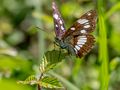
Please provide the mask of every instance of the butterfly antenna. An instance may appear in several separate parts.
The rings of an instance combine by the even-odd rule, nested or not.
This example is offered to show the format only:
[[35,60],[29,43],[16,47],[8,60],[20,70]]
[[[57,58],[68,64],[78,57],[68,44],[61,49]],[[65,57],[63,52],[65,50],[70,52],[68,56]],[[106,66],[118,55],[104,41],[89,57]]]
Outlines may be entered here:
[[[45,28],[45,29],[39,27],[38,26],[36,26],[37,29],[41,30],[41,31],[44,31],[44,32],[48,33],[48,29]],[[45,30],[46,29],[46,30]],[[47,31],[46,31],[47,30]]]

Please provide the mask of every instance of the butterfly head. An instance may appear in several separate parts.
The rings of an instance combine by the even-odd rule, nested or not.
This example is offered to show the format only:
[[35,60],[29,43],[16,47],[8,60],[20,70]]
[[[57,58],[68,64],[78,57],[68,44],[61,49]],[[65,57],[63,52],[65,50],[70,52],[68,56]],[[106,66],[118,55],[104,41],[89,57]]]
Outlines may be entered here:
[[55,36],[55,41],[57,45],[58,45],[63,49],[67,48],[67,44],[64,43],[64,41],[56,37]]

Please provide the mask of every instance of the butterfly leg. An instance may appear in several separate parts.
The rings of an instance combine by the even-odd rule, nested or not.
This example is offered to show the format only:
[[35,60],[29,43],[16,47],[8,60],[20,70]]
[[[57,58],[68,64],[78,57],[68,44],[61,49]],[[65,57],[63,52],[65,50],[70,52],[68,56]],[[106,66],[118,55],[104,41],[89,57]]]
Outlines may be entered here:
[[57,44],[58,47],[60,45],[54,41],[53,44],[54,42],[54,51]]
[[55,40],[54,42],[54,51],[55,49]]
[[61,53],[61,48],[59,48],[60,51],[58,57],[58,61],[59,61]]
[[59,44],[54,41],[54,47],[55,45],[59,46]]
[[74,50],[72,46],[68,46],[68,54],[72,54],[70,55],[75,56],[76,55]]

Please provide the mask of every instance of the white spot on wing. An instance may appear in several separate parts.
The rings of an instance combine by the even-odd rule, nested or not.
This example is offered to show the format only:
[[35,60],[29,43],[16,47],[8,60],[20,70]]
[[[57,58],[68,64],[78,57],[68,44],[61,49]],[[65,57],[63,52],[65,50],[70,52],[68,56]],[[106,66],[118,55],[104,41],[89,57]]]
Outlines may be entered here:
[[83,45],[78,44],[80,45],[77,46],[82,47]]
[[61,29],[64,30],[64,28],[65,27],[61,26]]
[[58,21],[61,23],[59,24],[63,24],[62,20]]
[[87,23],[89,21],[86,19],[79,19],[77,22],[81,24]]
[[92,15],[90,14],[92,13],[88,13],[88,16]]
[[85,22],[85,25],[89,25],[88,21],[86,24]]
[[87,38],[85,37],[81,38],[79,38],[77,43],[78,45],[82,45],[85,44],[86,40],[87,42]]
[[86,43],[84,42],[79,42],[76,44],[84,45]]
[[85,36],[84,38],[80,38],[83,40],[87,40],[87,38]]
[[89,28],[91,26],[89,25],[85,25],[84,28]]
[[78,52],[76,48],[75,48],[74,48],[76,55]]
[[82,33],[86,33],[86,31],[84,30],[79,31]]
[[76,29],[73,27],[69,29],[74,30]]
[[55,6],[53,4],[52,8],[55,9]]
[[80,47],[76,45],[75,44],[75,48],[78,50],[80,50]]
[[56,19],[58,19],[58,14],[54,14],[53,17]]
[[53,1],[52,6],[53,7],[51,8],[56,9],[55,7],[55,3]]
[[58,25],[54,25],[57,27],[58,27]]
[[81,40],[76,43],[82,45],[85,44],[86,40]]

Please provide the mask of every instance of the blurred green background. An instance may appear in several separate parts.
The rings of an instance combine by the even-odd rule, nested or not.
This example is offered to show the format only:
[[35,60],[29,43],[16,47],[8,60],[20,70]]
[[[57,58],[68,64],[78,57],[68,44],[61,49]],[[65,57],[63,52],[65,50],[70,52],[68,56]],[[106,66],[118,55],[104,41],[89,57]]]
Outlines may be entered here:
[[[34,74],[37,75],[39,74],[38,66],[41,59],[43,55],[46,51],[54,49],[54,36],[55,38],[54,30],[51,4],[52,0],[0,0],[0,90],[9,90],[7,89],[16,90],[37,90],[36,86],[22,85],[15,83],[19,80],[23,80],[30,75]],[[103,42],[99,37],[99,32],[100,22],[99,22],[96,29],[93,34],[96,38],[96,43],[94,47],[91,52],[86,55],[82,60],[75,58],[74,59],[66,58],[58,65],[54,71],[56,73],[52,75],[54,75],[64,83],[65,88],[68,88],[67,90],[74,90],[70,88],[75,86],[75,90],[100,90],[100,74],[100,70],[99,49],[99,41]],[[105,22],[107,38],[107,47],[108,51],[104,51],[108,53],[107,58],[108,56],[108,71],[109,83],[108,90],[120,90],[120,0],[105,0],[101,7],[104,12],[103,14],[103,18]],[[101,8],[97,3],[101,0],[56,0],[57,4],[65,22],[66,28],[69,28],[73,23],[75,21],[83,14],[88,11],[95,8]],[[36,26],[44,29],[39,31]],[[104,77],[104,73],[102,73],[102,77]],[[42,89],[45,90],[50,90],[48,89]],[[105,88],[101,90],[106,90]],[[67,89],[60,89],[65,90]]]

